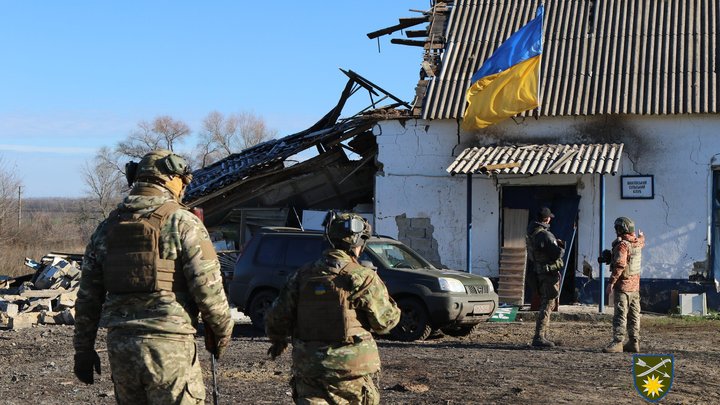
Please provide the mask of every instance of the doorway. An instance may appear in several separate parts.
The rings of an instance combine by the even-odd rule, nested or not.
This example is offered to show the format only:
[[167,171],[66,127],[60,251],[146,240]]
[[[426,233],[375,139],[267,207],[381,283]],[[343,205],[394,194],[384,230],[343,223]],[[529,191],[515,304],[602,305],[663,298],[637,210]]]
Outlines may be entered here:
[[713,167],[713,187],[711,195],[712,197],[712,205],[711,218],[712,222],[711,233],[711,247],[710,251],[711,259],[710,274],[707,275],[707,279],[714,279],[717,284],[720,277],[720,167]]
[[[560,304],[569,304],[577,302],[577,294],[575,286],[575,277],[577,266],[577,251],[576,247],[579,197],[575,185],[571,186],[502,186],[501,191],[501,205],[504,211],[508,209],[513,210],[523,210],[527,212],[527,220],[526,227],[535,220],[541,207],[549,207],[555,216],[550,225],[550,231],[559,239],[565,241],[566,245],[565,260],[566,266],[561,284]],[[524,303],[533,306],[533,301],[537,301],[536,292],[525,283]],[[501,246],[505,245],[506,221],[503,217],[501,231]]]

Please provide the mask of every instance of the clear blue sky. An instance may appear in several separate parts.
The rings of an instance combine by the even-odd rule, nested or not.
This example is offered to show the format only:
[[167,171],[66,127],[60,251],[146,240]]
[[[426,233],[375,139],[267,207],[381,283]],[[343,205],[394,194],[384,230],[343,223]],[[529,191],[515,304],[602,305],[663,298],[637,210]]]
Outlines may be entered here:
[[101,146],[113,146],[136,128],[137,122],[165,114],[184,121],[196,132],[203,117],[214,110],[229,114],[245,111],[256,113],[283,136],[306,129],[334,106],[347,79],[337,68],[351,69],[406,101],[412,101],[422,56],[421,48],[390,44],[390,39],[403,37],[398,33],[380,38],[380,53],[377,40],[367,39],[367,33],[396,24],[399,18],[420,15],[409,10],[428,10],[430,2],[414,0],[346,0],[333,2],[181,1],[17,1],[0,0],[0,156],[5,167],[16,171],[24,186],[24,197],[77,197],[87,193],[79,169]]

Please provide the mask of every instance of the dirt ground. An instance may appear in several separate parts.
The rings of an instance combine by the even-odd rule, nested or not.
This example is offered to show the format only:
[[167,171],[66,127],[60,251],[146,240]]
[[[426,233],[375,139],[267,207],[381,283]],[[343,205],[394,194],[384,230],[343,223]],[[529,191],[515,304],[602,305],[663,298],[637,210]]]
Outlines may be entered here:
[[[600,351],[609,342],[611,325],[608,321],[589,322],[565,321],[553,323],[550,337],[560,344],[556,348],[541,350],[531,348],[529,344],[533,331],[533,321],[510,323],[487,323],[471,335],[463,338],[448,337],[438,333],[426,341],[406,343],[380,339],[379,344],[384,368],[379,382],[383,404],[544,404],[571,403],[599,404],[644,403],[634,388],[631,370],[632,354],[605,354]],[[39,326],[16,331],[0,330],[0,404],[113,404],[114,397],[102,330],[99,345],[104,373],[94,385],[87,386],[77,381],[72,372],[72,326]],[[720,321],[691,321],[644,315],[642,351],[646,353],[673,354],[675,359],[675,377],[669,392],[662,402],[668,404],[720,404],[720,381],[717,367],[720,362]],[[246,324],[237,324],[231,348],[218,365],[221,404],[292,404],[288,382],[290,374],[290,356],[286,353],[274,362],[265,357],[269,342]],[[210,380],[209,357],[203,351],[203,366],[208,387]],[[207,402],[212,404],[212,395],[208,388]]]

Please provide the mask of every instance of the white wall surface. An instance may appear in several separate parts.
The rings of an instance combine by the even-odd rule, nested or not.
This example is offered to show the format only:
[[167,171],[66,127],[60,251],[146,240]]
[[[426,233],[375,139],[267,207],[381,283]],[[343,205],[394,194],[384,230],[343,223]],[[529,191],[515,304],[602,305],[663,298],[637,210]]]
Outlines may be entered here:
[[[466,266],[466,175],[450,176],[445,170],[465,147],[503,143],[624,143],[623,161],[618,175],[605,177],[605,246],[609,248],[614,235],[612,224],[617,216],[626,216],[635,220],[636,228],[645,232],[647,243],[643,255],[643,277],[688,279],[696,262],[706,262],[710,220],[710,190],[712,182],[712,167],[720,157],[719,117],[697,116],[636,117],[578,117],[526,119],[517,122],[509,120],[478,133],[462,133],[455,121],[384,121],[375,130],[379,147],[378,160],[383,166],[376,179],[376,223],[379,233],[397,237],[396,216],[404,214],[408,217],[429,217],[433,226],[441,261],[447,267],[464,270]],[[496,277],[498,265],[500,213],[498,187],[493,180],[476,174],[473,178],[473,273]],[[521,178],[501,178],[500,183],[537,185],[576,184],[580,197],[578,232],[578,269],[582,268],[583,259],[592,266],[596,277],[598,273],[597,257],[599,249],[599,175],[544,175]],[[620,199],[620,175],[654,175],[655,198],[650,200]]]

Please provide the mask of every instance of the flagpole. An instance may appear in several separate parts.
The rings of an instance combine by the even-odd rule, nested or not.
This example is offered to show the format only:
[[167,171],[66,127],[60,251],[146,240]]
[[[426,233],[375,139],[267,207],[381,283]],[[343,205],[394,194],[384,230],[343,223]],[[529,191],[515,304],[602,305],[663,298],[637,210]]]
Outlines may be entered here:
[[540,116],[542,103],[540,87],[541,87],[541,82],[540,80],[542,76],[541,71],[542,73],[542,66],[544,50],[544,33],[545,17],[544,19],[545,13],[545,2],[541,1],[540,7],[543,7],[543,12],[541,26],[541,33],[540,37],[541,45],[540,62],[539,60],[538,76],[537,80],[538,84],[537,88],[538,110],[538,117]]

